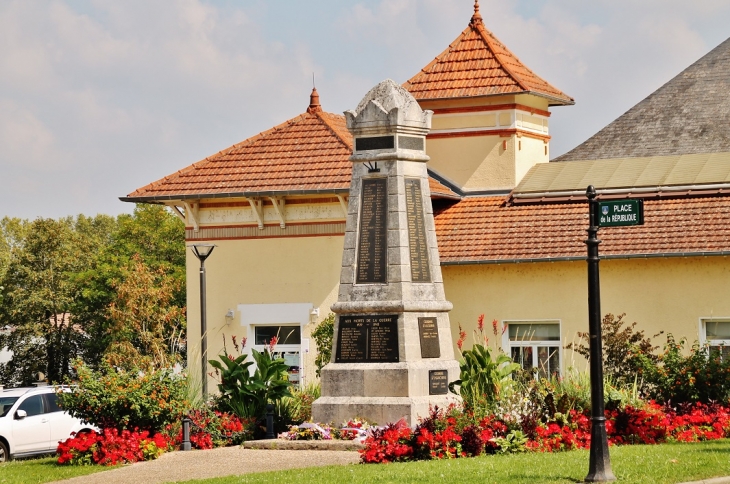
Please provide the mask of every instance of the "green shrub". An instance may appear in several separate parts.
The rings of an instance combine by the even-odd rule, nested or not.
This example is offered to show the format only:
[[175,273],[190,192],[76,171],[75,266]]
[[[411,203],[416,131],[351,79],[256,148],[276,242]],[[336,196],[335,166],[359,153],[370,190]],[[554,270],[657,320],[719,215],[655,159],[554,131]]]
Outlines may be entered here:
[[184,375],[175,375],[169,370],[160,370],[144,373],[119,370],[106,366],[100,371],[94,371],[82,363],[77,362],[75,366],[77,379],[73,393],[59,393],[60,406],[74,416],[102,428],[114,428],[118,430],[146,430],[152,433],[161,431],[169,424],[179,421],[189,405],[186,398],[187,390],[187,381]]
[[[449,389],[452,393],[460,395],[468,407],[473,408],[481,406],[492,407],[498,399],[503,388],[510,386],[513,382],[512,374],[520,368],[519,364],[512,362],[511,358],[502,352],[494,359],[488,346],[488,339],[483,332],[483,314],[479,322],[480,343],[475,343],[470,350],[461,350],[464,338],[464,332],[460,330],[460,338],[458,346],[461,352],[462,358],[460,362],[460,379],[449,383]],[[458,393],[455,389],[456,385],[460,387]]]
[[667,334],[667,342],[664,351],[659,357],[660,365],[646,359],[641,370],[646,380],[649,384],[648,390],[649,396],[661,403],[681,404],[699,402],[706,403],[717,402],[725,405],[730,400],[730,359],[723,359],[717,350],[712,350],[707,346],[700,346],[696,341],[692,346],[688,355],[684,355],[685,338],[677,342],[672,334]]
[[[262,352],[252,349],[251,351],[254,361],[247,361],[248,354],[241,354],[236,358],[225,353],[220,355],[219,360],[209,360],[210,364],[215,368],[220,377],[218,387],[220,394],[215,402],[220,410],[232,412],[242,419],[261,418],[266,414],[266,404],[271,403],[275,404],[283,398],[291,395],[290,390],[291,384],[288,380],[288,367],[285,363],[283,358],[272,358],[271,353],[271,348],[267,348]],[[256,368],[252,375],[249,367],[255,363]]]
[[[652,345],[650,338],[644,336],[644,331],[636,331],[637,322],[623,327],[627,324],[624,320],[625,314],[621,314],[617,317],[610,313],[605,315],[601,323],[604,374],[610,377],[618,385],[632,385],[636,382],[641,389],[645,381],[635,378],[646,363],[654,363],[658,362],[658,356],[652,353],[659,348]],[[580,344],[570,343],[564,347],[570,349],[585,357],[588,361],[590,354],[589,342],[590,338],[589,333],[579,331],[578,335],[581,339]],[[653,336],[657,337],[664,332],[661,332]]]
[[311,420],[311,408],[312,404],[321,394],[321,389],[319,383],[316,382],[305,385],[302,389],[294,388],[290,397],[284,397],[280,402],[277,412],[283,419],[291,425],[296,425]]
[[317,348],[317,356],[315,361],[317,378],[321,375],[321,370],[326,364],[330,362],[333,344],[335,315],[330,313],[315,329],[311,334],[312,338],[314,338]]

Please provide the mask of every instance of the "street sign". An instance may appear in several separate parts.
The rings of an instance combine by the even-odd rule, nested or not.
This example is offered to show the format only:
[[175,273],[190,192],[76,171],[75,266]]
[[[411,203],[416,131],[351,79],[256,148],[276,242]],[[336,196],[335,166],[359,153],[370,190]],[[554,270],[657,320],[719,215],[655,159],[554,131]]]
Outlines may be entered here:
[[629,226],[644,225],[643,200],[631,199],[622,199],[624,200],[605,201],[599,202],[598,227]]

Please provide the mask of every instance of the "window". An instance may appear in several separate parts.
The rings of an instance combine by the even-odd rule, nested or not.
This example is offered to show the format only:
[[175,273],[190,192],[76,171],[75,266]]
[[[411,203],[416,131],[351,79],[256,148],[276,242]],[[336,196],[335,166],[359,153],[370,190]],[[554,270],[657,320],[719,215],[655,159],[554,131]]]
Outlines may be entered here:
[[277,345],[297,345],[301,344],[301,330],[300,326],[255,326],[254,328],[255,340],[254,345],[268,345],[273,337],[277,337]]
[[57,394],[53,393],[45,394],[47,406],[47,413],[57,412],[64,411],[58,404],[58,398]]
[[722,358],[730,357],[730,319],[710,319],[701,321],[701,338],[705,344],[709,345],[711,353],[715,351],[719,352]]
[[14,403],[17,401],[18,397],[0,397],[0,417],[3,417],[8,414]]
[[545,378],[560,375],[560,322],[514,322],[504,321],[509,330],[505,332],[505,345],[511,358],[525,370],[534,374],[536,378]]
[[33,395],[24,400],[19,406],[17,410],[22,410],[26,411],[28,417],[29,416],[39,415],[43,413],[43,404],[42,395]]

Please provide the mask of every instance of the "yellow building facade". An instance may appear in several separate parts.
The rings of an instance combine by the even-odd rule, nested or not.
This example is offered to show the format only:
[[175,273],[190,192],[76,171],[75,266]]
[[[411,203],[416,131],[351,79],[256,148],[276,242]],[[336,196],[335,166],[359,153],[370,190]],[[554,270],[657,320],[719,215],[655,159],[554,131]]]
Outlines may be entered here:
[[[455,305],[450,317],[454,342],[459,339],[459,325],[470,335],[484,313],[491,343],[530,367],[562,375],[571,365],[583,370],[586,363],[563,347],[587,329],[587,283],[585,247],[588,208],[583,194],[588,184],[595,184],[601,198],[643,197],[646,223],[640,228],[600,229],[602,313],[625,314],[650,336],[662,331],[693,341],[716,343],[730,337],[730,301],[725,295],[730,279],[730,233],[724,228],[730,209],[726,190],[730,190],[730,166],[721,155],[730,149],[704,141],[674,143],[674,152],[663,151],[671,140],[654,145],[645,139],[662,138],[654,132],[644,136],[632,118],[549,164],[549,109],[574,104],[572,99],[533,73],[485,28],[477,7],[468,26],[450,46],[404,85],[423,108],[434,112],[426,144],[432,198],[446,298]],[[352,139],[341,116],[324,112],[315,89],[305,113],[123,197],[123,201],[165,204],[185,221],[187,244],[212,243],[217,246],[206,261],[208,357],[213,358],[232,347],[230,336],[247,339],[246,351],[261,349],[277,334],[277,348],[290,366],[290,380],[302,384],[315,381],[316,347],[310,333],[329,313],[338,293],[351,169]],[[199,260],[188,251],[188,362],[193,379],[200,379],[201,340]],[[639,157],[647,161],[627,164],[635,173],[630,183],[615,184],[604,160]],[[692,170],[679,163],[672,175],[648,176],[675,154],[695,159]],[[677,94],[670,87],[665,96],[674,103],[693,102]],[[712,51],[697,70],[716,65]],[[646,151],[620,152],[634,141]],[[682,135],[667,128],[667,136],[683,140]],[[208,388],[215,388],[215,375],[208,375]],[[491,320],[497,320],[497,335],[491,334]],[[640,103],[636,108],[662,110]],[[728,42],[717,48],[730,51]]]

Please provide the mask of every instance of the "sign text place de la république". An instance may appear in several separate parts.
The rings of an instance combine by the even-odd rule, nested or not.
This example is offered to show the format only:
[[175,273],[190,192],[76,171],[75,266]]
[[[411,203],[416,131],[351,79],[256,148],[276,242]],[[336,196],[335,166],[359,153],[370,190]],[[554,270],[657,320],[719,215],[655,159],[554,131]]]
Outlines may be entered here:
[[625,226],[644,225],[643,200],[631,199],[622,199],[624,200],[604,201],[599,202],[599,227]]

